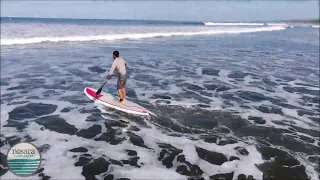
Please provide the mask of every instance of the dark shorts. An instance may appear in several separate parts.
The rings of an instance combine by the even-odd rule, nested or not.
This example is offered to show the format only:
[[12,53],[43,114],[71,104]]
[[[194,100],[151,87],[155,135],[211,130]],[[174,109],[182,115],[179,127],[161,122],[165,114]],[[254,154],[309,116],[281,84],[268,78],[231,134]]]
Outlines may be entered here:
[[125,88],[126,83],[127,79],[127,75],[119,75],[117,85],[117,89],[120,89]]

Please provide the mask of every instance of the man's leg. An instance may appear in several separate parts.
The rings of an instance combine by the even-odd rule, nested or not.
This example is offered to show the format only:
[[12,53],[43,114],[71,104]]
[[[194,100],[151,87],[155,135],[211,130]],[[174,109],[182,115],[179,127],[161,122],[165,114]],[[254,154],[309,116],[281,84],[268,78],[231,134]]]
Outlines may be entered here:
[[122,89],[118,89],[118,94],[120,99],[120,103],[122,99],[123,101],[123,96]]
[[126,98],[126,89],[125,86],[122,90],[123,96],[123,100],[127,99]]
[[119,102],[122,102],[123,100],[123,98],[122,87],[123,89],[122,84],[122,79],[119,77],[121,76],[119,76],[117,84],[118,93],[119,97]]
[[127,77],[127,73],[126,76],[125,74],[122,82],[122,86],[123,100],[127,99],[126,98],[126,87]]

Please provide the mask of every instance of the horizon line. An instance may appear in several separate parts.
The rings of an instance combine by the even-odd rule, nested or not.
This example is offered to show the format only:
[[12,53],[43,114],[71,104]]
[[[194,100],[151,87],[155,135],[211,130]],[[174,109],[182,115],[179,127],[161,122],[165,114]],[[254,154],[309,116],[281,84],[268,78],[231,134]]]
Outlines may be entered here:
[[247,21],[217,21],[213,20],[207,21],[191,21],[185,20],[187,21],[177,20],[160,20],[136,19],[122,19],[94,18],[82,18],[62,17],[34,17],[10,16],[0,16],[1,19],[42,19],[57,20],[61,19],[62,20],[84,20],[82,21],[93,20],[112,21],[145,21],[164,22],[181,22],[200,23],[212,22],[223,23],[232,23],[247,22],[245,23],[252,22],[288,22],[307,21],[320,21],[320,17],[319,19],[313,19],[309,18],[303,19],[290,19],[276,20],[264,21],[266,20]]

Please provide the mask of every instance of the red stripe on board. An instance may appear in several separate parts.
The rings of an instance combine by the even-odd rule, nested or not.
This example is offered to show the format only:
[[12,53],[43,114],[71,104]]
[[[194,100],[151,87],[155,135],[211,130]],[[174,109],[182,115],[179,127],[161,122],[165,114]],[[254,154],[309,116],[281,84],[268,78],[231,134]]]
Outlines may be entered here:
[[101,101],[111,105],[114,106],[124,109],[137,112],[142,113],[140,112],[144,113],[148,113],[148,112],[144,110],[142,111],[138,111],[134,110],[121,107],[114,104],[109,103],[100,99],[98,99],[104,95],[100,94],[96,96],[94,91],[88,88],[86,88],[86,92],[91,96],[95,98],[100,100]]

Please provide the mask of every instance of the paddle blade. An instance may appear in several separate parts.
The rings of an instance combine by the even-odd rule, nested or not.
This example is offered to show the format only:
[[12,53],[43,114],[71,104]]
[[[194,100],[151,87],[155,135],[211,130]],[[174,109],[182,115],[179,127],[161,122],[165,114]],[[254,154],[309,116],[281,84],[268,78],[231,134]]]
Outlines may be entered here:
[[95,94],[95,95],[99,95],[101,92],[103,87],[107,82],[106,80],[99,89]]
[[95,95],[99,95],[101,93],[102,89],[101,87],[95,94]]

